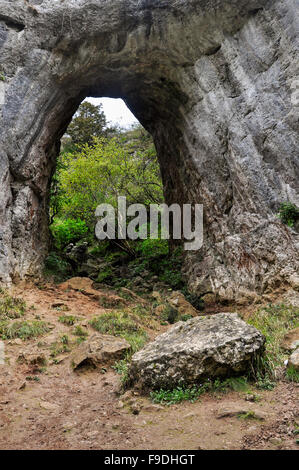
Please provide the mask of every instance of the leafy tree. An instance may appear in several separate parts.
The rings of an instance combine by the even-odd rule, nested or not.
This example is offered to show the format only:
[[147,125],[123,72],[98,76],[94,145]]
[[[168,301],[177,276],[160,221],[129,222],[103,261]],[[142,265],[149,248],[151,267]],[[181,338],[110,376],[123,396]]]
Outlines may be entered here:
[[94,137],[101,137],[107,135],[107,122],[106,117],[102,108],[102,105],[96,106],[85,100],[80,106],[66,132],[66,136],[63,143],[66,150],[73,150],[74,146],[77,147],[85,144],[92,145]]
[[128,203],[140,203],[148,206],[152,203],[159,203],[163,201],[162,187],[160,177],[160,172],[156,157],[155,150],[152,144],[143,150],[139,150],[136,142],[123,137],[103,139],[94,139],[92,145],[84,145],[77,153],[62,154],[60,158],[60,167],[58,176],[59,184],[59,192],[53,201],[57,205],[57,197],[59,201],[58,213],[65,218],[80,219],[86,222],[89,227],[93,228],[95,221],[94,215],[96,207],[102,203],[108,203],[116,207],[118,196],[126,196]]

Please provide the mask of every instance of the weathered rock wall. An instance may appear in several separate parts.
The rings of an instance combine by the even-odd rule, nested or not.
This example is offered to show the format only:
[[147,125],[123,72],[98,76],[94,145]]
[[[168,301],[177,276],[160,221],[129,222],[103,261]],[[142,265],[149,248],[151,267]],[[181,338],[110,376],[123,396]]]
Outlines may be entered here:
[[299,287],[298,270],[298,233],[280,223],[275,215],[281,202],[289,200],[299,205],[298,186],[298,108],[293,98],[298,62],[298,1],[224,0],[75,0],[0,1],[0,281],[7,283],[39,272],[48,246],[47,212],[49,184],[59,146],[59,141],[79,103],[87,96],[123,97],[136,116],[153,135],[159,154],[167,202],[203,202],[205,213],[205,242],[202,251],[188,253],[185,271],[190,287],[200,293],[212,291],[227,299],[247,298],[275,289],[280,285]]

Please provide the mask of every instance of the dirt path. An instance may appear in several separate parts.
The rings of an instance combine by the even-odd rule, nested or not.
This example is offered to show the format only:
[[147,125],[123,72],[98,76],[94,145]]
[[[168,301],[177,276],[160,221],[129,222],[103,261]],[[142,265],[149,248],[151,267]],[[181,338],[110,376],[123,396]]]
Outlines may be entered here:
[[[167,407],[156,406],[148,399],[128,393],[123,397],[119,395],[119,376],[110,368],[105,374],[98,370],[75,373],[71,369],[67,353],[58,359],[57,363],[50,362],[44,371],[38,374],[26,364],[18,364],[16,360],[24,348],[24,343],[17,340],[6,341],[6,354],[9,362],[0,367],[0,449],[192,449],[298,449],[294,432],[295,423],[299,424],[298,385],[280,382],[273,391],[258,391],[260,398],[259,403],[251,403],[245,400],[245,393],[232,392],[222,395],[205,395],[196,404],[187,402]],[[26,342],[26,347],[47,346],[59,335],[69,331],[68,327],[57,322],[62,312],[52,307],[59,302],[67,306],[67,313],[88,319],[105,311],[94,299],[75,291],[65,292],[56,287],[50,286],[42,291],[34,287],[18,291],[29,306],[34,305],[36,310],[31,309],[25,318],[39,318],[52,323],[56,327],[44,337]],[[235,414],[235,410],[254,410],[261,419],[240,419]],[[220,413],[229,415],[219,418]]]

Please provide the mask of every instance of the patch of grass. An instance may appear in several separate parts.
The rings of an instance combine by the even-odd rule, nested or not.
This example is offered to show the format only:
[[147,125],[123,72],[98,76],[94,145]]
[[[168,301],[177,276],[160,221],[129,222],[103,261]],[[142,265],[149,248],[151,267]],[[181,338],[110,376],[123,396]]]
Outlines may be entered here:
[[286,372],[286,376],[287,378],[290,382],[299,383],[299,374],[298,370],[296,370],[293,366],[288,368],[287,368]]
[[6,322],[0,322],[0,336],[4,339],[10,339],[19,338],[23,340],[27,340],[36,337],[40,336],[50,331],[48,324],[42,321],[16,321],[12,323]]
[[130,343],[133,353],[143,347],[147,339],[147,334],[129,314],[128,312],[124,311],[115,311],[93,318],[90,322],[90,324],[93,328],[101,333],[121,337],[125,339]]
[[69,337],[66,335],[62,335],[59,342],[56,342],[51,345],[51,351],[50,355],[53,359],[54,358],[60,354],[66,353],[71,351],[69,347],[69,342],[70,344]]
[[294,226],[297,220],[299,220],[299,209],[295,204],[288,202],[286,202],[281,204],[278,215],[282,222],[290,227]]
[[70,344],[69,343],[69,337],[66,335],[62,335],[61,338],[61,342],[66,345]]
[[121,377],[121,383],[123,387],[127,387],[126,386],[129,381],[129,372],[128,374],[129,368],[129,363],[127,359],[123,359],[121,360],[116,362],[112,367]]
[[188,387],[184,386],[179,386],[171,390],[162,389],[151,392],[150,396],[153,402],[167,405],[171,405],[186,401],[195,402],[202,394],[209,392],[218,392],[225,393],[230,390],[241,391],[248,391],[248,383],[247,378],[242,376],[243,377],[236,377],[225,379],[226,380],[217,379],[213,381],[207,380],[201,384]]
[[72,315],[62,315],[64,316],[60,316],[58,320],[61,323],[70,326],[72,326],[80,319]]
[[260,358],[255,367],[260,376],[268,376],[269,379],[275,379],[275,369],[282,366],[287,355],[281,347],[282,340],[288,331],[299,326],[299,308],[293,307],[288,305],[280,304],[274,305],[270,304],[265,308],[261,309],[256,312],[249,318],[248,323],[257,328],[266,338],[266,349],[264,358]]
[[250,410],[250,411],[242,413],[241,412],[238,416],[238,418],[243,420],[254,419],[258,419],[257,416],[256,416],[254,411]]
[[194,402],[200,397],[205,390],[195,386],[190,388],[178,387],[172,390],[161,389],[150,393],[150,396],[153,402],[156,403],[171,405],[179,403],[183,401],[187,401]]
[[79,325],[77,325],[74,330],[73,333],[74,335],[84,339],[88,336],[88,332],[85,330]]
[[3,290],[0,294],[0,320],[16,319],[22,317],[26,310],[26,304],[22,299],[11,296]]

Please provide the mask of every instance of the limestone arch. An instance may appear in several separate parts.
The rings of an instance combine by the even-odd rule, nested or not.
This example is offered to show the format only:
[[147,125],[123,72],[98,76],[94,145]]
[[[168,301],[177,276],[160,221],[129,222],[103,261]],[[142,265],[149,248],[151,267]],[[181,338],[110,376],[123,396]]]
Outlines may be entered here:
[[[0,1],[0,68],[4,100],[1,107],[0,148],[0,216],[1,222],[0,245],[0,280],[6,284],[15,279],[36,275],[40,270],[47,248],[47,196],[61,137],[81,101],[87,96],[122,97],[138,119],[153,135],[158,152],[167,202],[202,202],[205,207],[205,246],[201,252],[188,255],[185,272],[191,288],[200,294],[211,291],[228,300],[250,298],[281,286],[297,286],[298,235],[281,224],[275,216],[279,203],[288,199],[298,204],[298,166],[296,124],[296,112],[291,101],[291,82],[296,70],[295,3],[291,0],[283,1],[132,0],[37,0]],[[282,151],[286,157],[282,163]]]

